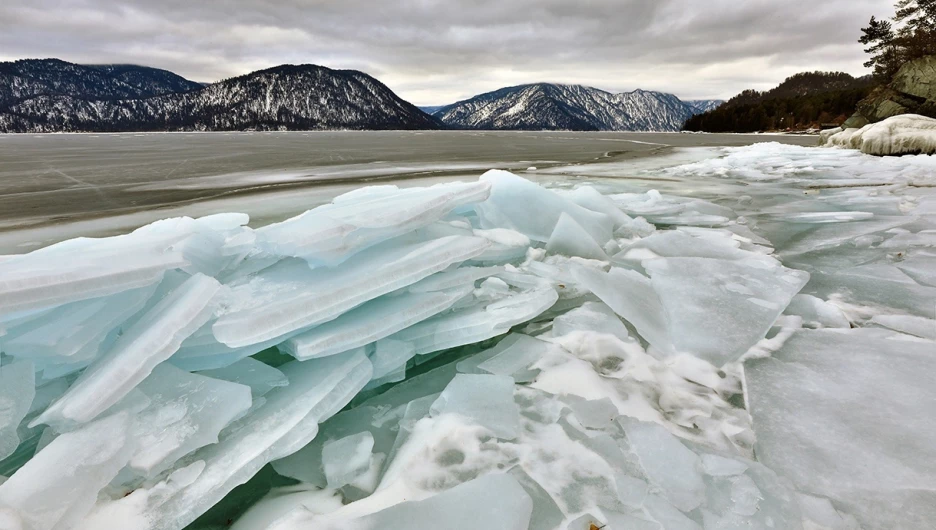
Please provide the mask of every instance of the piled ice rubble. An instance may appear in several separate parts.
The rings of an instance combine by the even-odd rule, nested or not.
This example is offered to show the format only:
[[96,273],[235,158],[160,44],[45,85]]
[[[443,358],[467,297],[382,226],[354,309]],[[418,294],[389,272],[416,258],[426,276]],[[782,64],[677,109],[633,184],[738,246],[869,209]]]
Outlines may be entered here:
[[936,119],[912,114],[905,114],[888,118],[880,122],[870,124],[860,129],[835,129],[825,132],[821,137],[821,144],[828,147],[839,147],[859,150],[866,154],[884,156],[890,155],[921,154],[929,155],[936,154]]
[[160,221],[118,238],[74,240],[0,261],[0,477],[0,530],[233,528],[239,530],[448,528],[453,529],[794,529],[919,528],[933,516],[936,469],[931,469],[935,393],[927,383],[934,368],[930,310],[936,304],[934,203],[834,189],[824,196],[803,196],[799,186],[814,173],[847,172],[853,154],[826,157],[826,169],[803,169],[798,179],[775,183],[804,152],[762,145],[760,158],[741,148],[720,159],[670,170],[671,175],[747,179],[762,185],[744,202],[678,197],[657,192],[602,194],[590,186],[553,191],[506,172],[490,171],[477,182],[407,189],[385,186],[359,189],[291,220],[254,230],[240,214]]

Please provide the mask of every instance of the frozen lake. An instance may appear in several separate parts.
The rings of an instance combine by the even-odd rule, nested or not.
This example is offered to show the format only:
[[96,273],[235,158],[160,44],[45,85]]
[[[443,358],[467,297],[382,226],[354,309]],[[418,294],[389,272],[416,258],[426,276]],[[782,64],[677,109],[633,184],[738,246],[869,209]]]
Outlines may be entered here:
[[[140,162],[148,178],[118,179],[119,156],[84,146],[53,165],[71,184],[20,196],[86,193],[74,209],[100,204],[100,212],[39,218],[31,227],[12,216],[5,243],[18,252],[68,237],[122,232],[165,217],[122,237],[75,239],[20,255],[0,255],[0,405],[0,512],[2,528],[177,530],[273,530],[434,527],[439,517],[451,530],[591,528],[785,529],[931,528],[936,516],[936,417],[932,374],[936,372],[936,159],[930,156],[876,157],[852,150],[765,143],[737,147],[711,146],[718,137],[678,135],[558,135],[444,133],[423,142],[399,135],[346,135],[355,155],[333,164],[301,162],[304,135],[232,136],[246,150],[265,144],[237,166],[198,157],[193,175],[184,156],[154,156],[158,146],[241,157],[224,135],[190,136],[192,142],[219,141],[213,149],[185,146],[184,135],[40,138],[31,140],[149,146],[123,155],[168,169],[165,175]],[[398,144],[394,155],[369,158],[368,144]],[[133,197],[162,204],[118,209],[108,202]],[[807,139],[780,137],[722,137],[724,142]]]
[[[602,175],[608,178],[635,178],[637,171],[658,164],[673,165],[705,155],[691,148],[746,145],[766,141],[813,146],[815,137],[760,135],[712,135],[649,133],[496,132],[440,132],[342,132],[0,135],[0,253],[21,253],[71,237],[113,235],[165,217],[239,211],[250,214],[254,227],[281,220],[330,200],[334,196],[373,181],[392,182],[405,186],[471,178],[490,168],[518,170],[530,178],[568,178],[549,174],[550,168],[586,164],[621,162]],[[532,165],[546,172],[546,176],[524,171]]]

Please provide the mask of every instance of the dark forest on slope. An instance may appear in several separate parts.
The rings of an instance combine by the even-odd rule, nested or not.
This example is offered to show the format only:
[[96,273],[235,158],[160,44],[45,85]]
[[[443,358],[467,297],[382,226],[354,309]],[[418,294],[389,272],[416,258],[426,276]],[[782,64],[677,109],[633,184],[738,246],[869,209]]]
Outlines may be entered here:
[[840,124],[852,114],[857,104],[871,92],[873,83],[870,77],[855,78],[842,72],[809,72],[795,75],[789,78],[776,88],[765,92],[746,90],[716,109],[690,118],[684,128],[689,131],[724,132],[752,132],[770,130],[789,130],[806,129],[831,123]]

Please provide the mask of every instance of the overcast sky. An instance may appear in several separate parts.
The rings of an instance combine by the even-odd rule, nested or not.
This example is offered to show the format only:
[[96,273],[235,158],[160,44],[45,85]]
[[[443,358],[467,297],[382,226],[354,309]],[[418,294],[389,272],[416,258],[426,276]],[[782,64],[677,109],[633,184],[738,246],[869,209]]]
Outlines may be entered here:
[[672,92],[685,99],[727,98],[746,88],[768,89],[795,72],[820,69],[862,74],[864,57],[857,39],[870,16],[887,17],[893,13],[892,0],[249,0],[0,0],[0,60],[49,57],[84,63],[134,63],[168,69],[195,81],[213,81],[284,63],[310,63],[365,71],[387,84],[402,97],[418,105],[444,104],[505,86],[542,81],[584,84],[616,92],[639,88]]

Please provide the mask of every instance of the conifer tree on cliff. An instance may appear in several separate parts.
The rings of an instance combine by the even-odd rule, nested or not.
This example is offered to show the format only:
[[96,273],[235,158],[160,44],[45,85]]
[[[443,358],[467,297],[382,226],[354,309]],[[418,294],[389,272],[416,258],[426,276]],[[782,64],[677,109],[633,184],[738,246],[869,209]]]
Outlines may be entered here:
[[908,60],[928,55],[936,54],[936,0],[899,0],[896,6],[897,11],[894,20],[904,25],[898,30],[898,38],[902,40],[909,53]]
[[872,17],[868,26],[862,29],[861,43],[869,46],[865,51],[871,55],[871,59],[864,66],[874,68],[874,76],[881,82],[888,82],[905,62],[929,55],[936,55],[936,0],[898,0],[895,6],[896,12],[892,22]]
[[887,82],[893,77],[902,62],[900,49],[896,41],[896,36],[891,23],[886,20],[878,20],[872,16],[868,27],[862,29],[863,35],[858,41],[862,44],[870,46],[864,50],[873,56],[863,65],[868,68],[873,68],[873,75],[878,81]]

